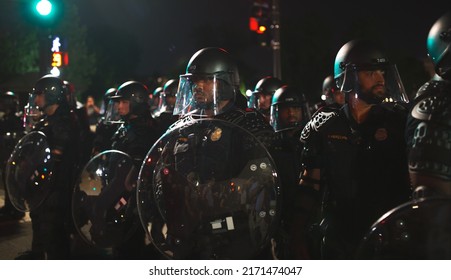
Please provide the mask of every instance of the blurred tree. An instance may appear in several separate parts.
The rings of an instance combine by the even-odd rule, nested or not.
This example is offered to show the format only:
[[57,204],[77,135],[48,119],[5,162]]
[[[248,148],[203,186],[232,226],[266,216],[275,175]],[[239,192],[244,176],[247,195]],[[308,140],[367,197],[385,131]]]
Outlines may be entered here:
[[36,72],[39,70],[37,61],[38,61],[39,50],[38,45],[38,36],[36,30],[32,30],[28,29],[21,24],[10,25],[10,28],[6,30],[0,30],[0,57],[3,57],[0,60],[0,83],[6,81],[19,74],[20,75],[31,72]]
[[[39,44],[40,36],[56,35],[67,40],[67,49],[69,56],[69,65],[62,69],[62,78],[69,81],[75,85],[78,91],[82,91],[88,87],[92,81],[92,77],[96,71],[96,54],[89,50],[86,44],[86,27],[80,23],[77,5],[68,0],[59,0],[53,1],[58,9],[54,20],[44,22],[37,16],[31,1],[10,1],[2,2],[0,6],[0,10],[9,16],[3,17],[0,21],[0,55],[2,58],[0,61],[0,83],[6,83],[14,77],[26,74],[32,72],[39,72],[39,50]],[[50,66],[51,61],[47,62]]]

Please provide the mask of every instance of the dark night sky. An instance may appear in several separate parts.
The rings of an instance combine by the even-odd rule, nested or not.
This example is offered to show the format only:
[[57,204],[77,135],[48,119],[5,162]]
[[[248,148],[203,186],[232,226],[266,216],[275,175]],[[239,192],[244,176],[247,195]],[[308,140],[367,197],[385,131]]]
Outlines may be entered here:
[[[236,36],[248,36],[248,21],[251,0],[193,0],[189,1],[173,0],[135,0],[131,1],[115,0],[79,0],[82,22],[91,27],[106,25],[120,32],[131,34],[143,52],[139,64],[138,71],[144,73],[158,72],[163,74],[176,64],[187,60],[197,49],[194,45],[193,30],[203,23],[212,26],[222,25],[235,26],[244,33]],[[384,45],[400,53],[409,53],[418,58],[426,57],[426,39],[430,26],[451,6],[450,1],[441,0],[421,1],[411,1],[408,6],[395,0],[365,1],[338,1],[327,3],[322,1],[280,0],[282,22],[286,21],[302,25],[304,19],[312,20],[330,27],[329,32],[323,36],[331,36],[328,45],[322,46],[334,56],[341,46],[350,39],[345,36],[349,30],[357,28],[363,21],[371,30],[379,27],[383,30],[381,40]],[[263,51],[256,48],[248,48],[242,51],[251,63],[255,62],[268,69],[261,69],[262,73],[272,74],[272,64],[271,52]],[[297,47],[302,48],[302,44],[309,44],[309,40],[303,40]],[[286,46],[282,38],[282,53]],[[329,63],[332,70],[333,59]],[[290,35],[296,37],[293,31]]]
[[[323,78],[333,72],[333,60],[340,47],[349,40],[351,31],[358,29],[366,35],[378,34],[376,39],[395,53],[420,59],[426,57],[426,37],[431,26],[447,9],[451,9],[451,2],[446,0],[412,1],[407,5],[402,1],[390,0],[368,1],[321,1],[279,0],[281,20],[281,40],[282,54],[285,58],[284,63],[294,65],[299,69],[289,73],[283,71],[282,76],[290,81],[298,81],[301,75],[311,87],[320,90]],[[111,31],[106,52],[123,42],[119,42],[125,33],[130,41],[130,46],[136,46],[142,55],[136,61],[136,74],[145,76],[155,73],[174,75],[174,69],[183,69],[191,55],[200,48],[197,43],[201,35],[198,28],[208,26],[213,29],[224,26],[230,27],[230,32],[224,39],[228,44],[233,45],[232,41],[249,37],[248,22],[252,0],[98,0],[73,0],[78,4],[81,21],[90,31],[105,28]],[[245,61],[249,72],[255,72],[249,86],[255,84],[257,78],[272,74],[272,53],[270,49],[265,49],[247,44],[238,47],[240,59]],[[304,57],[291,59],[292,51],[302,52]],[[307,71],[314,72],[309,78],[304,75]],[[208,39],[203,47],[215,46],[224,47],[217,45],[208,45]],[[21,0],[0,0],[1,1],[23,1]],[[127,41],[125,51],[129,50]],[[313,57],[316,52],[320,57]]]
[[[139,70],[143,72],[151,73],[153,69],[163,73],[180,60],[188,58],[197,50],[193,45],[192,34],[193,30],[203,23],[215,26],[224,22],[229,25],[241,26],[244,31],[248,31],[249,0],[233,0],[229,1],[207,0],[182,1],[178,0],[158,0],[154,1],[144,0],[123,1],[119,0],[106,1],[102,0],[80,0],[80,14],[85,24],[92,27],[106,25],[114,28],[119,32],[126,32],[133,35],[142,51]],[[226,5],[219,5],[226,2]]]

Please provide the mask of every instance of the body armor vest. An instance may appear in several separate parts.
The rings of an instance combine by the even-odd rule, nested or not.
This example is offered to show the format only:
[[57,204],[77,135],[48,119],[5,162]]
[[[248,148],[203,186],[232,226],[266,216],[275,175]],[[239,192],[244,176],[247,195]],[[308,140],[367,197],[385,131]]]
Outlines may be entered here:
[[416,97],[416,102],[412,108],[411,115],[417,125],[412,140],[412,146],[409,157],[409,168],[411,172],[417,172],[447,180],[451,180],[451,82],[442,80],[431,80],[423,85],[419,90]]

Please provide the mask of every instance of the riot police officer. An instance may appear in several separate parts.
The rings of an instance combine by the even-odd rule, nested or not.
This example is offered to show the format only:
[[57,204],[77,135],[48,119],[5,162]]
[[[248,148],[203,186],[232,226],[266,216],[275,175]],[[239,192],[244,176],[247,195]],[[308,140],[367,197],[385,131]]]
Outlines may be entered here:
[[117,130],[121,124],[120,116],[117,111],[117,106],[116,102],[112,101],[111,99],[115,94],[118,89],[113,87],[108,89],[103,96],[103,100],[105,111],[104,115],[102,116],[97,124],[95,131],[95,134],[93,142],[93,146],[91,154],[96,155],[101,152],[106,150],[111,149],[113,135]]
[[[2,178],[2,183],[6,188],[5,175],[5,169],[6,163],[18,139],[22,137],[24,133],[24,129],[19,114],[19,101],[15,93],[11,91],[0,92],[0,165],[0,174]],[[24,217],[24,213],[17,210],[11,203],[8,193],[5,188],[5,204],[0,210],[0,219],[20,219]]]
[[411,128],[407,131],[412,134],[407,136],[411,143],[409,159],[409,167],[412,183],[416,187],[422,186],[428,188],[428,191],[439,194],[451,195],[451,190],[449,183],[451,179],[450,171],[445,168],[450,157],[450,150],[441,144],[441,138],[437,135],[445,135],[449,128],[446,117],[441,116],[448,116],[449,108],[449,100],[448,96],[451,92],[450,49],[449,51],[451,37],[450,33],[451,23],[451,13],[449,12],[438,19],[429,32],[427,43],[428,54],[431,58],[435,66],[436,75],[419,89],[415,97],[414,104],[409,119],[409,124]]
[[[266,153],[272,147],[274,132],[261,113],[253,109],[240,109],[239,73],[237,66],[231,55],[224,49],[211,47],[199,50],[191,58],[187,65],[185,74],[180,75],[178,91],[174,111],[180,118],[153,148],[142,167],[139,194],[143,194],[140,214],[145,228],[148,229],[153,241],[165,257],[180,259],[211,259],[270,258],[269,239],[278,222],[278,195],[280,190],[274,192],[275,180],[275,166]],[[257,180],[247,180],[251,174],[257,174]],[[147,203],[150,198],[153,204]],[[146,209],[146,205],[154,206]],[[149,222],[153,226],[149,229]]]
[[369,259],[451,259],[451,246],[449,221],[451,216],[451,170],[447,167],[451,158],[451,149],[444,143],[449,143],[451,102],[450,103],[451,85],[451,58],[450,54],[451,40],[451,10],[444,14],[432,25],[427,38],[427,48],[428,54],[434,64],[436,75],[419,89],[415,97],[407,122],[408,128],[406,132],[410,150],[408,159],[409,175],[414,188],[413,201],[400,205],[383,216],[376,222],[368,232],[359,249],[359,257]]
[[[77,149],[80,139],[80,125],[76,116],[69,106],[66,96],[66,87],[60,78],[50,75],[45,75],[37,81],[30,95],[30,103],[35,104],[42,110],[44,117],[35,126],[34,131],[42,132],[45,136],[50,150],[50,159],[54,162],[51,178],[51,187],[40,205],[30,211],[33,232],[32,247],[31,251],[17,257],[19,259],[70,259],[70,244],[71,224],[70,205],[72,188],[78,171],[76,168],[81,159]],[[49,159],[41,159],[45,162]]]
[[276,246],[277,258],[288,259],[300,259],[307,258],[304,251],[305,245],[299,244],[303,239],[298,236],[305,236],[306,232],[302,232],[303,228],[298,225],[299,220],[297,211],[299,211],[297,206],[300,194],[297,188],[298,179],[301,171],[300,158],[303,147],[303,143],[299,140],[301,132],[305,125],[310,119],[309,105],[304,94],[292,86],[285,85],[275,91],[272,100],[270,114],[270,123],[275,131],[274,156],[279,168],[283,191],[283,198],[282,221]]
[[345,102],[344,97],[344,93],[340,91],[340,89],[336,86],[336,82],[331,74],[324,79],[322,87],[322,91],[321,98],[323,102],[324,103],[320,105],[318,109],[325,110],[332,110],[339,109],[344,103]]
[[[337,85],[345,94],[346,104],[337,111],[327,112],[319,112],[303,129],[301,139],[304,143],[304,150],[301,160],[305,168],[299,184],[306,194],[301,202],[307,213],[311,210],[309,218],[315,219],[318,210],[320,219],[316,219],[315,235],[320,243],[321,258],[332,259],[349,259],[355,257],[355,250],[366,231],[382,214],[400,204],[409,200],[411,192],[407,166],[406,144],[404,135],[407,112],[405,105],[407,99],[395,65],[390,63],[382,48],[370,40],[357,39],[347,42],[338,52],[335,60],[334,75]],[[319,256],[313,252],[313,257]],[[322,207],[318,208],[321,201]]]
[[[112,149],[121,151],[129,155],[133,161],[133,167],[129,172],[129,177],[132,185],[136,188],[136,183],[139,170],[147,153],[159,136],[159,129],[154,119],[152,118],[149,105],[149,93],[147,87],[143,84],[137,81],[128,81],[119,86],[114,96],[110,97],[113,102],[116,102],[117,110],[123,122],[115,133],[113,137]],[[131,207],[131,211],[135,211],[133,218],[125,222],[129,223],[131,228],[136,227],[132,237],[124,238],[122,243],[113,248],[114,258],[125,259],[139,259],[146,258],[145,235],[143,228],[141,227],[136,207],[136,202],[135,195],[131,195],[128,203],[135,206]]]
[[173,114],[174,107],[176,99],[176,94],[178,89],[179,79],[170,79],[164,84],[163,90],[160,94],[158,110],[158,117],[155,119],[157,120],[162,133],[163,134],[173,123],[177,121],[178,116]]
[[248,108],[255,108],[263,114],[268,122],[270,118],[270,110],[272,98],[276,90],[280,88],[284,84],[281,80],[275,77],[270,76],[266,76],[258,81],[250,98],[249,97],[249,101]]
[[[263,114],[254,109],[243,109],[235,103],[242,95],[239,89],[239,75],[237,65],[226,50],[219,48],[204,48],[195,53],[191,58],[187,66],[186,74],[180,76],[179,93],[177,97],[174,113],[181,116],[212,117],[229,121],[243,127],[252,133],[268,147],[271,147],[274,135],[271,126],[267,123],[261,122],[264,118]],[[213,95],[213,89],[220,90],[217,95]],[[211,77],[217,77],[214,81]]]
[[151,117],[148,102],[149,93],[147,87],[142,83],[135,81],[129,81],[124,83],[119,87],[114,95],[110,97],[112,101],[116,102],[117,110],[123,122],[114,135],[112,148],[126,152],[136,159],[137,166],[139,167],[143,158],[150,147],[158,137],[155,120]]
[[159,111],[160,96],[163,90],[163,88],[164,87],[160,86],[154,89],[154,91],[150,94],[149,95],[149,101],[151,113],[153,118],[157,118],[158,117],[160,112]]
[[71,114],[77,118],[80,125],[80,132],[79,137],[80,141],[79,146],[79,150],[80,160],[78,170],[80,170],[88,161],[90,157],[93,143],[94,136],[94,132],[90,128],[89,118],[86,109],[81,102],[79,102],[77,98],[77,93],[74,84],[66,80],[62,80],[65,86],[65,93],[67,101],[71,110],[75,114]]

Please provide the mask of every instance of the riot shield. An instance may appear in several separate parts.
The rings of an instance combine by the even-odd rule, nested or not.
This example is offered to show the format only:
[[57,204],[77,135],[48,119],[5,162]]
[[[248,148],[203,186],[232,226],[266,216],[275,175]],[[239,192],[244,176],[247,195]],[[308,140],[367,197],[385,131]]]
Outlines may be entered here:
[[395,208],[383,215],[371,228],[361,243],[356,256],[357,259],[400,259],[404,260],[451,259],[451,198],[443,197],[426,198],[416,199]]
[[51,181],[52,173],[54,166],[46,136],[41,132],[36,131],[28,134],[19,140],[10,156],[6,166],[6,188],[12,204],[18,210],[22,212],[31,211],[37,208],[46,198],[52,186]]
[[152,242],[165,257],[172,259],[248,259],[259,258],[268,247],[272,234],[279,223],[280,193],[280,184],[274,161],[263,144],[249,132],[229,122],[210,119],[196,120],[171,128],[156,142],[147,155],[140,170],[137,189],[138,211],[142,223]]
[[130,156],[123,152],[116,150],[107,150],[97,155],[90,160],[83,169],[75,186],[72,201],[72,210],[74,223],[82,239],[88,244],[100,248],[111,248],[130,238],[137,228],[141,226],[136,211],[136,187],[139,170],[133,166],[133,162]]

